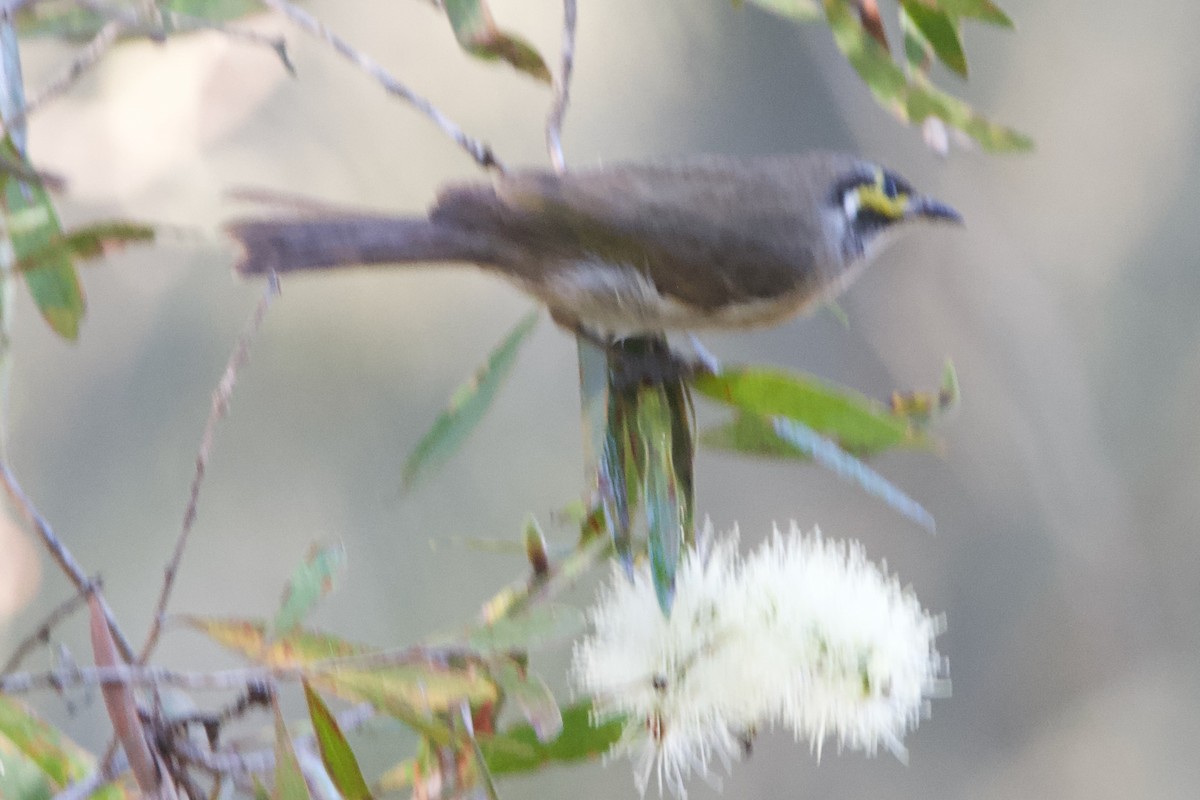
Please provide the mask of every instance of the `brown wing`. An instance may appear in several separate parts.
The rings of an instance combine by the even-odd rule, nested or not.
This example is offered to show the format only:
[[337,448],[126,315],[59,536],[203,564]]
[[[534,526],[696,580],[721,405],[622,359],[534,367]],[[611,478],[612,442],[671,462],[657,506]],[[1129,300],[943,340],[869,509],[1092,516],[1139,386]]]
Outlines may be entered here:
[[599,257],[638,268],[663,292],[708,311],[733,302],[773,297],[817,279],[816,267],[827,257],[818,247],[824,240],[821,214],[797,212],[828,201],[827,191],[832,175],[856,169],[859,163],[851,157],[826,154],[747,159],[709,157],[648,164],[619,165],[557,176],[543,171],[501,176],[493,187],[455,187],[445,191],[432,213],[432,219],[505,238],[533,257],[508,267],[527,274],[561,268],[580,259]]

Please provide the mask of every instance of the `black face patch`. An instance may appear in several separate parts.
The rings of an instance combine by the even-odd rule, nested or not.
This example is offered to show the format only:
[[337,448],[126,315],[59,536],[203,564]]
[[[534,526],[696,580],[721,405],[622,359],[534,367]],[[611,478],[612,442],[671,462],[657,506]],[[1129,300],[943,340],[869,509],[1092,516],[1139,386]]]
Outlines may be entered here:
[[882,178],[880,187],[883,192],[888,198],[895,199],[901,196],[907,196],[913,194],[912,186],[902,178],[894,173],[884,170],[882,173]]
[[861,187],[876,185],[877,173],[870,171],[852,173],[843,177],[836,181],[828,197],[828,203],[836,207],[842,207],[847,193]]

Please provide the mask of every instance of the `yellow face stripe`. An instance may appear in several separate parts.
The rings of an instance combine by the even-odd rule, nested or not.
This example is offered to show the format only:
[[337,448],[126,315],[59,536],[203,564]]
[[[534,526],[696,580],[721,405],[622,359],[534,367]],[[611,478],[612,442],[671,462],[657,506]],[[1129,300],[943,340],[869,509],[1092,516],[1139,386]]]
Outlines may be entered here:
[[900,219],[904,217],[907,211],[910,198],[908,194],[902,191],[897,191],[894,197],[888,196],[884,189],[884,175],[882,171],[876,171],[875,183],[858,185],[854,190],[860,209],[867,209],[888,219]]

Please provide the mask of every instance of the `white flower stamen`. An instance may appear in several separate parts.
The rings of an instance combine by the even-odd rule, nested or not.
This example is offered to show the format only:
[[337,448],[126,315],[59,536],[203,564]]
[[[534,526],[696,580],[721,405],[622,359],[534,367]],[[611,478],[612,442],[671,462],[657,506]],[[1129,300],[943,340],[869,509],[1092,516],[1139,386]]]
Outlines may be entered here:
[[678,571],[674,607],[668,619],[659,610],[648,568],[640,566],[631,582],[617,569],[590,614],[594,632],[576,646],[572,675],[577,688],[592,697],[598,719],[625,718],[626,727],[612,754],[632,757],[637,787],[643,794],[654,777],[660,791],[686,796],[685,781],[694,773],[710,779],[710,766],[718,760],[726,769],[743,754],[755,730],[778,725],[789,729],[819,755],[826,738],[834,738],[840,747],[874,753],[881,745],[904,761],[903,735],[915,727],[927,709],[928,698],[945,694],[944,665],[933,644],[942,624],[922,610],[913,594],[867,559],[861,547],[823,540],[818,531],[805,537],[794,524],[786,535],[778,531],[744,559],[737,553],[737,530],[688,555]]

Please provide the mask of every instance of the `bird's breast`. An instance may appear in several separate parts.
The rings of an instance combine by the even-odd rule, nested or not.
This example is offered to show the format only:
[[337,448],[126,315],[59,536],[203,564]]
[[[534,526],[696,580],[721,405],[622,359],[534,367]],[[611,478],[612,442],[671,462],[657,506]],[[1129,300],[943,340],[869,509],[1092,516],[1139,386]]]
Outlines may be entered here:
[[767,298],[755,298],[709,308],[695,306],[661,289],[645,271],[632,264],[610,262],[596,256],[553,264],[553,268],[540,271],[537,276],[513,276],[519,287],[565,317],[576,319],[590,328],[620,335],[676,330],[685,330],[756,327],[775,323],[800,311],[808,303],[810,293],[798,291]]

